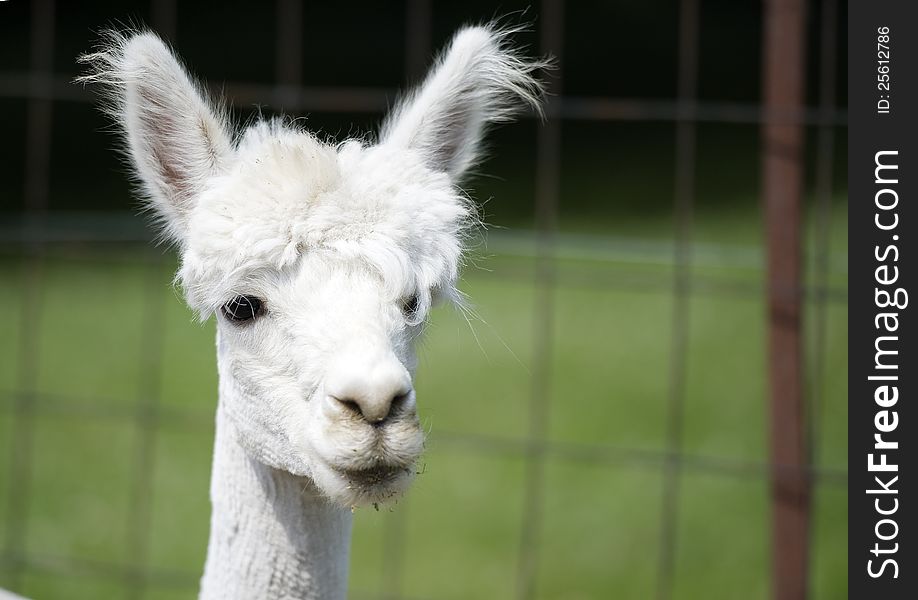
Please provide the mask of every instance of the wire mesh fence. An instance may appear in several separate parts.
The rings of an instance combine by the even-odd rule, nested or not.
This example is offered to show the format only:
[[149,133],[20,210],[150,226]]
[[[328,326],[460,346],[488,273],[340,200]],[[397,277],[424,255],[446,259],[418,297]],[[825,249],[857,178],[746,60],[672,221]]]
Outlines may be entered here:
[[[679,539],[682,489],[687,479],[701,476],[766,482],[782,473],[803,478],[807,487],[846,487],[848,470],[819,461],[820,423],[828,402],[825,380],[829,309],[847,307],[847,285],[832,276],[833,154],[835,129],[846,126],[846,112],[835,105],[837,5],[834,0],[822,0],[817,7],[822,32],[818,58],[818,107],[775,110],[759,105],[700,101],[698,97],[699,44],[701,39],[700,0],[681,0],[678,18],[677,96],[671,100],[583,97],[564,95],[566,6],[562,0],[544,0],[539,8],[540,51],[556,56],[559,71],[551,80],[546,122],[537,130],[534,207],[535,231],[530,234],[496,233],[491,236],[489,252],[527,258],[526,264],[508,263],[477,276],[493,285],[532,284],[530,375],[521,436],[458,430],[441,421],[430,430],[431,445],[473,455],[513,457],[523,464],[512,592],[518,598],[539,597],[539,573],[553,553],[544,536],[550,460],[610,469],[624,465],[661,476],[652,595],[662,599],[673,597],[680,544],[692,544]],[[171,297],[163,292],[175,259],[157,250],[145,249],[147,233],[100,216],[83,222],[48,212],[54,109],[62,102],[91,106],[92,96],[55,73],[52,56],[57,23],[54,0],[31,2],[29,71],[0,73],[0,96],[27,100],[24,170],[26,211],[1,229],[0,250],[18,277],[19,312],[14,386],[1,392],[9,436],[2,562],[2,585],[19,590],[28,571],[51,577],[89,575],[123,584],[123,594],[137,598],[159,588],[193,594],[199,575],[194,569],[167,569],[149,565],[156,464],[163,426],[190,432],[212,432],[212,412],[163,404],[162,374],[167,353],[164,326]],[[814,270],[799,291],[813,325],[807,348],[806,414],[798,426],[807,428],[808,463],[803,465],[700,452],[686,448],[686,400],[692,345],[692,303],[701,297],[756,299],[764,297],[767,285],[761,278],[725,279],[706,270],[710,258],[761,266],[764,254],[706,245],[693,237],[699,123],[796,125],[816,128],[815,218],[812,227]],[[551,393],[556,375],[559,291],[575,289],[651,291],[669,296],[668,337],[653,350],[667,356],[663,444],[658,448],[556,438],[549,429],[557,397]],[[574,235],[559,231],[563,127],[570,122],[670,122],[675,130],[671,241],[650,243],[594,235]],[[66,419],[109,420],[134,427],[127,480],[112,483],[127,487],[127,523],[121,528],[131,557],[119,562],[30,550],[29,514],[35,492],[36,418],[51,415]],[[50,271],[62,264],[127,264],[139,269],[139,362],[132,399],[126,402],[41,389],[38,383],[44,344],[55,344],[55,338],[22,333],[38,330],[46,317],[43,299]],[[273,85],[249,82],[227,82],[224,93],[242,106],[265,101],[293,111],[383,112],[389,89],[309,87],[301,82],[303,25],[301,1],[279,0],[276,5],[276,67]],[[381,569],[388,575],[378,591],[355,587],[354,597],[415,598],[407,582],[411,569],[405,549],[412,508],[409,500],[391,514],[381,535]],[[407,0],[404,7],[406,38],[404,71],[413,79],[421,75],[432,50],[431,22],[437,7],[429,0]],[[179,26],[175,0],[153,0],[150,26],[173,37]],[[564,262],[663,264],[663,270],[644,271],[562,268]]]

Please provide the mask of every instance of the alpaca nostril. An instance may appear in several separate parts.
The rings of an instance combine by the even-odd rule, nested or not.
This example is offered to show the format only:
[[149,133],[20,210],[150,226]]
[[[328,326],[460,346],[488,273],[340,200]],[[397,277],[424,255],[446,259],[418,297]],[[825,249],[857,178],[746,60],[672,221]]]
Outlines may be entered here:
[[349,412],[353,413],[356,415],[363,416],[361,408],[358,402],[350,399],[343,399],[335,398],[336,401]]
[[392,399],[389,411],[389,415],[396,414],[400,414],[410,412],[414,407],[413,390],[407,390],[409,391],[397,395]]
[[375,425],[380,423],[388,417],[390,411],[391,403],[385,404],[349,398],[342,398],[331,396],[333,401],[344,410],[344,412]]

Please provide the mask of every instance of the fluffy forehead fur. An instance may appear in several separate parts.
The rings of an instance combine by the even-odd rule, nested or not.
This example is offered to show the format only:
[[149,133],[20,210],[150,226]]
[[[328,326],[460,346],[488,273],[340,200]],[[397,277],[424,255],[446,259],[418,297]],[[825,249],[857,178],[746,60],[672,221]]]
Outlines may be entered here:
[[290,129],[278,121],[258,124],[244,133],[233,160],[224,173],[211,178],[190,214],[180,276],[191,304],[205,315],[236,293],[252,292],[246,287],[257,286],[259,274],[285,271],[304,253],[323,253],[344,263],[358,261],[367,265],[381,278],[391,301],[417,294],[423,306],[429,305],[431,292],[450,295],[458,270],[465,230],[473,223],[474,209],[443,172],[433,171],[408,149],[368,147],[354,140],[335,147],[318,141],[310,133]]
[[190,305],[204,318],[237,293],[257,291],[260,278],[289,269],[305,253],[328,253],[345,262],[358,261],[372,268],[392,298],[417,295],[423,312],[436,294],[453,299],[464,235],[475,220],[473,206],[457,186],[464,173],[480,159],[482,135],[490,123],[506,121],[527,104],[538,110],[543,89],[531,74],[546,63],[523,60],[507,42],[515,30],[481,26],[459,30],[422,85],[402,99],[384,122],[376,143],[352,140],[333,146],[283,120],[261,121],[235,136],[222,104],[212,102],[160,39],[150,32],[109,33],[101,51],[82,57],[92,68],[83,81],[106,84],[109,110],[123,129],[127,153],[134,165],[142,194],[168,237],[179,244],[182,261],[179,277]]

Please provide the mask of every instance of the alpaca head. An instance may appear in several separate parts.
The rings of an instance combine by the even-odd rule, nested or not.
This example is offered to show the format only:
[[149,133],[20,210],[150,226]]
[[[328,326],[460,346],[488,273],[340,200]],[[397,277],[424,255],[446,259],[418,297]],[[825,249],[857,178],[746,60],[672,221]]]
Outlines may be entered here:
[[541,64],[523,61],[507,47],[506,33],[482,26],[459,31],[424,83],[394,108],[375,143],[355,139],[332,145],[282,121],[258,122],[235,136],[223,111],[212,103],[159,38],[151,33],[112,35],[102,51],[86,57],[94,72],[84,79],[107,84],[112,114],[120,127],[144,197],[168,237],[179,247],[181,265],[177,276],[190,306],[204,319],[216,315],[222,410],[233,424],[239,441],[253,460],[311,479],[331,500],[350,506],[384,500],[402,491],[410,481],[423,446],[413,383],[416,341],[433,302],[458,298],[455,287],[465,233],[474,220],[474,208],[456,184],[479,156],[481,138],[488,123],[505,120],[528,103],[537,108],[542,90],[530,73]]

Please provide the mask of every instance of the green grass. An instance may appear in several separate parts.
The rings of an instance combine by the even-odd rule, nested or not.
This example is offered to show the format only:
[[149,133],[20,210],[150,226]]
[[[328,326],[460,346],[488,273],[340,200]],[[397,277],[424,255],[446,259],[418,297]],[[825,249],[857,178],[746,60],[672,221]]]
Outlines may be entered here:
[[[142,262],[151,252],[121,248],[117,251],[54,252],[41,262],[39,296],[27,298],[24,282],[31,267],[16,257],[0,259],[0,280],[7,319],[0,320],[0,436],[5,446],[0,471],[0,542],[10,528],[10,439],[32,424],[32,449],[21,592],[37,598],[104,598],[124,596],[137,583],[108,573],[126,566],[152,574],[145,598],[193,598],[206,547],[209,511],[207,496],[216,388],[212,322],[199,326],[168,283],[173,260]],[[556,265],[559,284],[552,292],[548,439],[564,448],[611,448],[605,460],[581,461],[571,455],[548,453],[544,466],[536,594],[537,598],[652,598],[657,584],[664,471],[659,461],[640,457],[665,451],[673,311],[670,227],[664,220],[635,224],[626,239],[600,244],[594,257],[575,247]],[[498,236],[484,270],[468,269],[462,284],[484,321],[471,329],[451,308],[436,308],[423,346],[417,383],[422,417],[432,432],[424,471],[407,497],[392,507],[356,512],[351,587],[355,599],[392,591],[419,598],[509,598],[516,592],[527,460],[518,443],[495,450],[481,443],[458,443],[462,435],[526,439],[533,382],[537,295],[532,257],[510,255]],[[757,214],[739,211],[733,214],[697,214],[696,275],[708,283],[690,295],[685,384],[684,450],[693,454],[756,462],[766,461],[765,308],[756,288],[763,283]],[[766,598],[769,594],[769,495],[766,480],[687,468],[682,472],[675,540],[674,598]],[[827,351],[823,373],[809,373],[823,388],[817,445],[820,466],[847,468],[847,304],[835,301],[826,312]],[[843,598],[846,588],[847,495],[843,487],[821,482],[815,492],[812,589],[816,598]],[[149,482],[150,534],[145,557],[130,547],[132,484],[138,480]],[[155,426],[153,471],[139,474],[135,466],[144,423],[135,416],[141,403],[152,395],[164,420]],[[846,291],[846,218],[842,204],[833,213],[831,284]],[[162,305],[162,353],[150,352],[143,318]],[[37,391],[30,423],[15,415],[16,391]],[[30,380],[20,350],[23,342],[38,344],[38,369]],[[0,559],[0,587],[13,585],[13,562]],[[36,326],[22,332],[18,316],[25,310],[39,316]],[[405,542],[400,557],[387,554],[387,542],[397,536]],[[814,306],[808,304],[807,349],[813,348]],[[753,286],[740,295],[718,292],[720,284]],[[402,565],[397,576],[385,571],[394,560]]]

